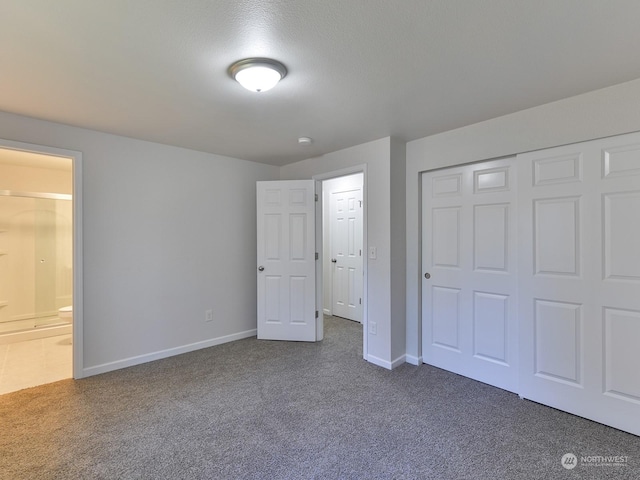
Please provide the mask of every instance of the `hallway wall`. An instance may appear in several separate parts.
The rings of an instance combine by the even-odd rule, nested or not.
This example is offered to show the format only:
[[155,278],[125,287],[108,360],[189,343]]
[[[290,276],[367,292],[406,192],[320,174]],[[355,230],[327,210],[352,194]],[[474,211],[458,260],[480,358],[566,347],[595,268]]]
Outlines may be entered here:
[[[366,259],[367,283],[367,326],[371,327],[370,321],[376,323],[376,333],[367,332],[368,350],[367,360],[388,369],[404,363],[404,346],[405,342],[404,317],[405,300],[404,281],[392,285],[392,255],[402,260],[393,265],[394,272],[404,279],[404,251],[406,247],[404,240],[404,232],[392,232],[392,225],[404,226],[404,218],[393,219],[391,213],[399,208],[404,212],[404,144],[395,138],[387,137],[381,139],[281,167],[281,180],[311,178],[315,175],[332,173],[359,166],[366,166],[365,182],[367,245],[377,247],[377,259]],[[391,180],[398,178],[398,172],[402,172],[399,182]]]

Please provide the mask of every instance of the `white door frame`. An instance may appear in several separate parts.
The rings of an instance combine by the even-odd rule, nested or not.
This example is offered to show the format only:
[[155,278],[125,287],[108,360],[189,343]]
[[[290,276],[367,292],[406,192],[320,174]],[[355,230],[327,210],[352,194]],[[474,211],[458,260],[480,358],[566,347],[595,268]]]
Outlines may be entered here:
[[[316,181],[316,192],[319,200],[316,204],[316,250],[319,255],[318,267],[316,269],[316,304],[318,309],[322,312],[323,298],[323,232],[322,197],[323,193],[322,186],[322,181],[359,173],[363,174],[362,196],[363,202],[363,252],[367,252],[367,168],[366,164],[361,164],[330,172],[315,175],[311,178]],[[363,357],[366,361],[368,357],[368,343],[367,339],[368,323],[368,258],[365,254],[363,257],[363,309],[362,316],[363,338]],[[318,331],[320,332],[317,338],[322,340],[323,322],[322,317],[319,317],[317,324]]]
[[82,152],[53,147],[8,140],[0,139],[0,148],[68,158],[72,159],[72,167],[73,183],[72,188],[73,204],[73,324],[72,329],[73,347],[73,378],[78,379],[84,377],[83,368],[83,281],[82,211]]

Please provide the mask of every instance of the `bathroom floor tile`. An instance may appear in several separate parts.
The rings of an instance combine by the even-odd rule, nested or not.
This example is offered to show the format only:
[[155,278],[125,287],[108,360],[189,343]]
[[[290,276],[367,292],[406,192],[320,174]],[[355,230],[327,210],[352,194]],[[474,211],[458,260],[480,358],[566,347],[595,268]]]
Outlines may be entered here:
[[0,394],[7,393],[72,377],[72,352],[71,335],[61,335],[46,338],[0,345]]

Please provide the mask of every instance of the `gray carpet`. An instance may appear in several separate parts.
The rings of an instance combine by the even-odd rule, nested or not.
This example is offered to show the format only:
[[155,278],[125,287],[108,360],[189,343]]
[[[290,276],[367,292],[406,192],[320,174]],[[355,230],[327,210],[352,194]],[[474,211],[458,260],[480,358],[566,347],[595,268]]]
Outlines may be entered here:
[[[515,395],[429,366],[402,366],[390,372],[362,361],[360,324],[328,317],[325,322],[325,341],[315,344],[258,341],[247,339],[78,381],[68,380],[0,396],[0,478],[5,479],[463,479],[551,479],[640,478],[640,438],[519,398]],[[561,467],[560,458],[568,451],[580,456],[620,455],[629,457],[625,466],[579,464],[573,471]]]

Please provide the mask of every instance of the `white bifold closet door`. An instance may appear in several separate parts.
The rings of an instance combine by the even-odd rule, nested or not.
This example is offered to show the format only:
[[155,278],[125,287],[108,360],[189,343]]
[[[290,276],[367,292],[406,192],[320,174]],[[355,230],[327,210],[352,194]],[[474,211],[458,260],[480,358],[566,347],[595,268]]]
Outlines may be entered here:
[[640,132],[518,155],[516,159],[492,161],[423,173],[422,180],[422,273],[431,277],[422,279],[423,362],[515,392],[525,398],[640,435]]
[[523,397],[639,435],[640,431],[640,134],[631,134],[540,151],[518,156],[519,181],[520,275],[520,393]]
[[423,362],[511,391],[517,391],[517,288],[515,158],[500,160],[425,173],[422,178],[423,216],[422,302],[423,306]]

